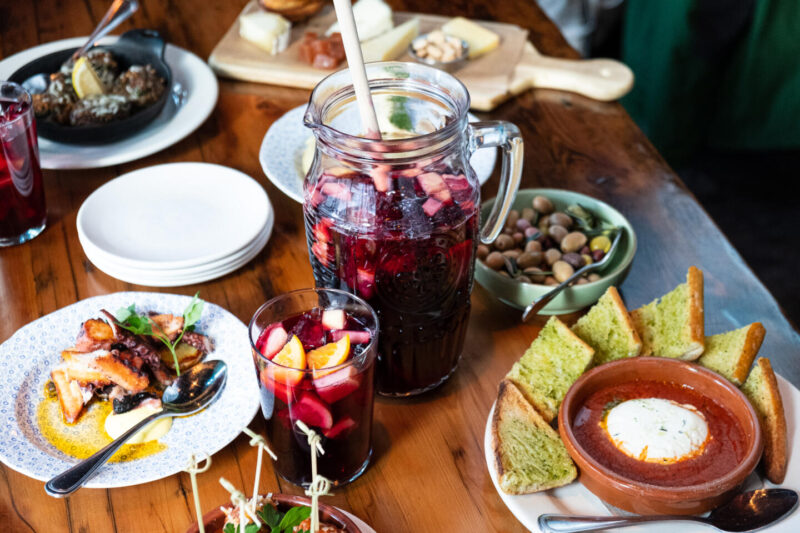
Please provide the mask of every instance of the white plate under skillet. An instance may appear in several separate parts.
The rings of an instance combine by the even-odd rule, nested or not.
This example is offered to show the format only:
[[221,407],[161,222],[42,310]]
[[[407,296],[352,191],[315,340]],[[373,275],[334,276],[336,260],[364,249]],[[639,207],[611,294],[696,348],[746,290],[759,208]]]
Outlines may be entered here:
[[[539,515],[547,513],[573,515],[607,516],[611,515],[610,509],[601,500],[588,490],[577,480],[565,486],[541,492],[523,495],[509,495],[502,491],[499,484],[491,442],[491,423],[496,403],[491,409],[486,423],[484,443],[485,458],[492,481],[498,494],[515,517],[530,531],[540,531],[537,523]],[[800,458],[793,456],[793,446],[800,441],[800,391],[781,376],[777,376],[786,416],[788,441],[787,445],[788,457],[788,468],[785,480],[780,487],[800,491]],[[714,529],[702,525],[685,522],[665,522],[624,528],[625,532],[638,533],[706,533]],[[800,529],[800,511],[795,510],[789,517],[766,529],[771,533],[797,533]],[[745,490],[777,487],[753,473],[745,483]],[[615,514],[624,515],[624,511],[614,510]]]
[[260,184],[245,174],[227,167],[204,163],[172,163],[139,169],[114,179],[95,190],[83,203],[78,213],[76,223],[80,239],[91,244],[97,253],[114,263],[140,269],[178,269],[205,265],[213,261],[224,259],[243,249],[261,234],[271,217],[272,208],[266,193]]
[[[95,316],[102,307],[114,313],[121,307],[135,304],[140,311],[153,310],[180,314],[192,299],[188,296],[140,292],[122,292],[86,299],[45,316],[23,327],[0,346],[0,370],[4,376],[0,384],[0,460],[8,466],[32,478],[45,481],[75,464],[78,460],[61,452],[49,443],[41,433],[36,420],[36,412],[52,367],[59,363],[63,349],[73,345],[82,321]],[[153,455],[127,462],[106,464],[85,486],[91,488],[108,488],[135,485],[157,480],[179,472],[185,467],[191,453],[212,455],[233,441],[252,419],[259,407],[258,387],[250,355],[247,327],[233,315],[219,306],[206,302],[196,329],[210,337],[215,342],[215,350],[206,358],[223,360],[228,366],[227,383],[219,399],[204,411],[190,417],[174,419],[172,428],[161,440],[167,449]]]
[[[172,95],[159,115],[141,131],[130,137],[116,142],[104,144],[65,144],[39,137],[40,164],[44,169],[76,169],[104,167],[133,161],[160,151],[184,139],[205,121],[214,109],[218,96],[218,85],[216,77],[208,65],[193,53],[171,44],[167,44],[164,57],[171,70],[173,79]],[[86,42],[86,37],[77,37],[47,43],[20,52],[0,61],[0,79],[6,79],[20,67],[33,60],[59,50],[79,47]],[[115,43],[119,36],[108,36],[100,41],[99,45]]]
[[[277,188],[298,203],[303,203],[303,192],[302,187],[305,174],[302,169],[302,158],[307,140],[314,135],[303,123],[303,116],[307,106],[303,105],[290,110],[272,124],[262,142],[259,153],[259,159],[264,173]],[[478,149],[472,156],[470,162],[481,185],[489,179],[495,166],[498,151],[494,148]],[[469,122],[479,121],[476,116],[469,114]]]

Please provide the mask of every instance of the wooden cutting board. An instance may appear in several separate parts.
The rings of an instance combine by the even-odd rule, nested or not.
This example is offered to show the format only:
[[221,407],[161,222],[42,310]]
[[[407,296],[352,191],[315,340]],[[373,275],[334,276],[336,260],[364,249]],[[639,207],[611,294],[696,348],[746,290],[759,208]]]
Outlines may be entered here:
[[[516,25],[479,20],[480,24],[501,36],[501,44],[496,50],[468,62],[466,66],[452,73],[467,86],[470,93],[472,110],[488,111],[517,94],[534,87],[567,90],[602,100],[614,100],[628,92],[633,85],[633,74],[624,64],[606,59],[582,60],[568,60],[546,57],[539,54],[527,39],[527,31]],[[332,6],[326,6],[321,12],[304,23],[292,26],[289,48],[280,54],[270,55],[239,36],[238,18],[216,46],[209,57],[209,65],[220,76],[247,81],[310,89],[333,71],[315,68],[300,60],[299,43],[306,30],[323,34],[336,19]],[[420,33],[426,33],[442,26],[450,18],[435,15],[394,12],[394,21],[396,25],[415,17],[420,18]],[[242,14],[261,9],[255,0],[243,8]],[[401,61],[411,61],[407,54],[397,59]]]

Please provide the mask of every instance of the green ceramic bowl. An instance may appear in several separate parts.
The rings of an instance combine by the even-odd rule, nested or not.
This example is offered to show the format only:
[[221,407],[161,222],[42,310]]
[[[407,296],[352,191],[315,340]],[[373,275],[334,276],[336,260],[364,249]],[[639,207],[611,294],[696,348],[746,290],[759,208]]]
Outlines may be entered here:
[[[603,271],[597,271],[603,277],[597,281],[568,287],[542,310],[542,314],[550,315],[571,313],[593,304],[599,299],[609,286],[614,285],[619,286],[624,280],[633,261],[637,245],[635,233],[629,221],[618,211],[604,202],[576,192],[557,189],[523,189],[518,192],[513,205],[518,210],[532,206],[532,199],[538,195],[547,196],[553,203],[557,211],[564,211],[569,205],[578,203],[590,210],[600,220],[623,228],[624,234],[617,250],[610,262]],[[507,304],[523,310],[533,301],[553,288],[549,286],[524,283],[502,276],[478,260],[476,264],[475,279],[491,293]],[[485,221],[495,200],[491,199],[483,203],[481,209],[481,218]]]

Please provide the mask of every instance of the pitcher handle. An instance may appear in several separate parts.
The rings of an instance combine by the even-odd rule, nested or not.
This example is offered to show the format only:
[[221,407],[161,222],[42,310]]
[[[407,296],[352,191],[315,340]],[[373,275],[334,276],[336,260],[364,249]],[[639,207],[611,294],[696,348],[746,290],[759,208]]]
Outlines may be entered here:
[[497,198],[488,217],[481,230],[481,243],[488,244],[493,242],[502,230],[521,182],[523,163],[524,144],[519,129],[514,124],[504,121],[481,121],[469,123],[470,141],[469,147],[471,152],[477,149],[487,147],[500,147],[502,151],[502,162],[500,182]]

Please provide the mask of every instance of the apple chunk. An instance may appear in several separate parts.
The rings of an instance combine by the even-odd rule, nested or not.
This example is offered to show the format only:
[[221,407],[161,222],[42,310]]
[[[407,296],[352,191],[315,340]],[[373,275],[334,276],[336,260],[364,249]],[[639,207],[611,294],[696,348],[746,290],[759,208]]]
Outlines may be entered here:
[[323,311],[322,318],[322,325],[328,330],[339,330],[344,329],[346,318],[344,309],[329,309]]
[[315,378],[313,382],[317,392],[321,398],[330,404],[335,402],[347,396],[357,390],[361,384],[361,381],[356,368],[351,365]]

